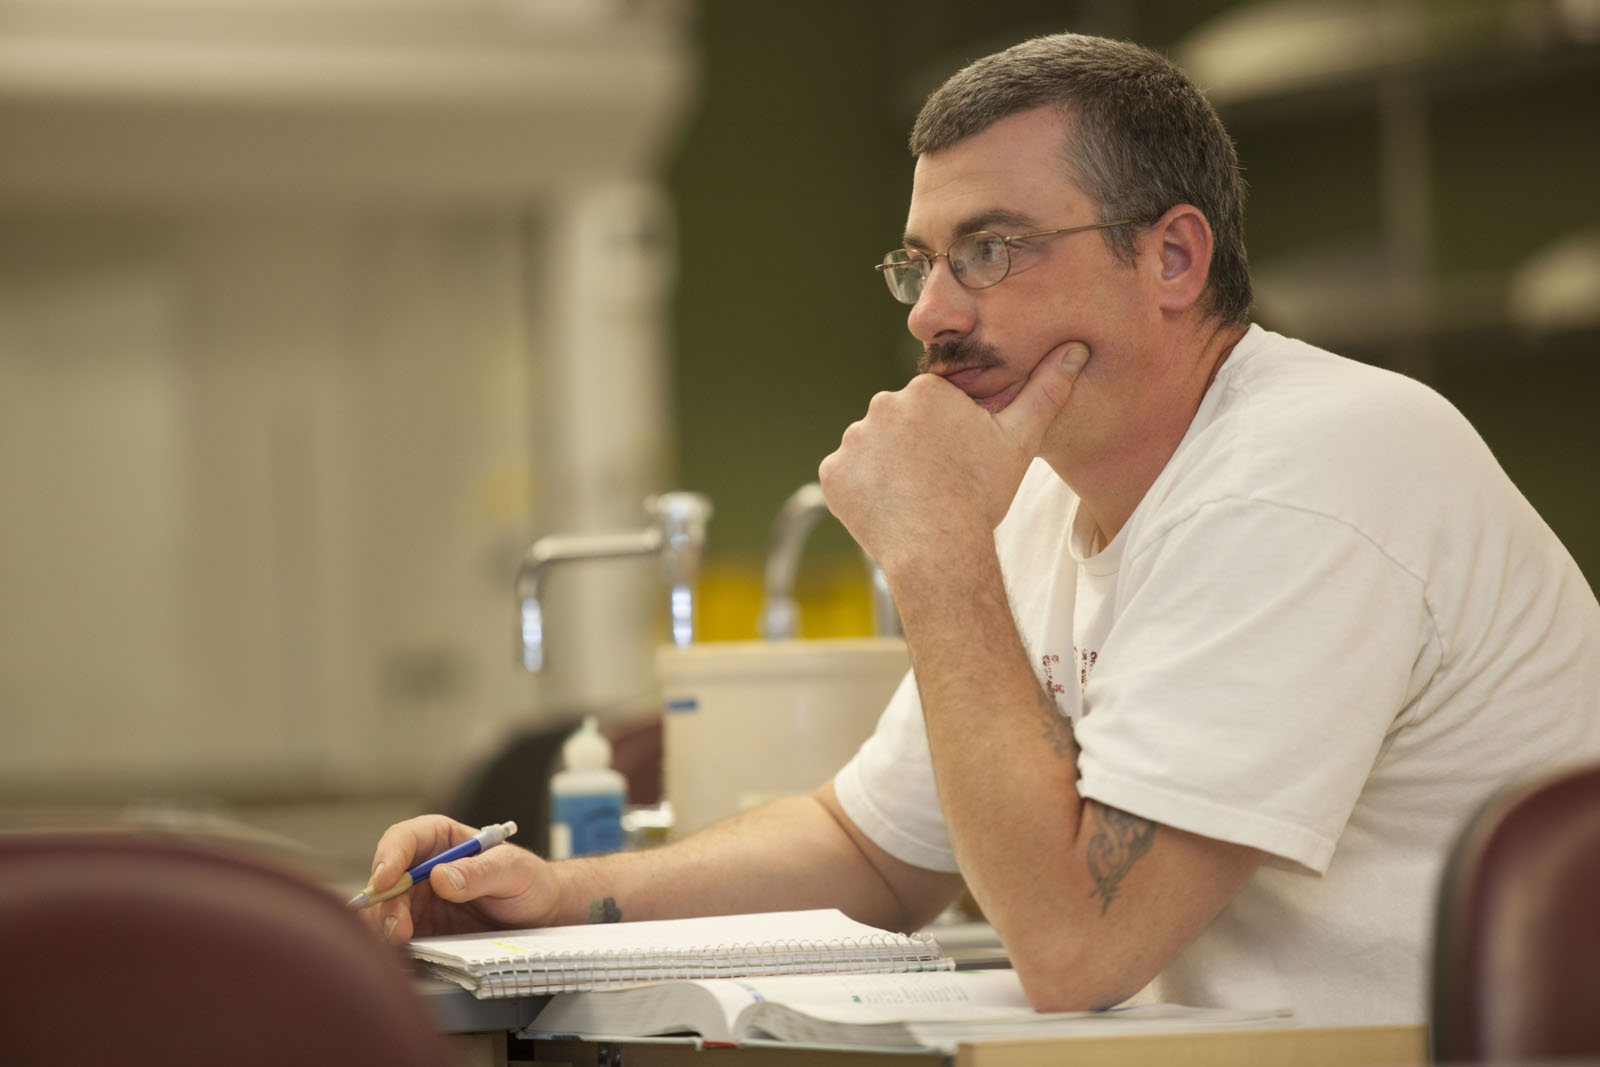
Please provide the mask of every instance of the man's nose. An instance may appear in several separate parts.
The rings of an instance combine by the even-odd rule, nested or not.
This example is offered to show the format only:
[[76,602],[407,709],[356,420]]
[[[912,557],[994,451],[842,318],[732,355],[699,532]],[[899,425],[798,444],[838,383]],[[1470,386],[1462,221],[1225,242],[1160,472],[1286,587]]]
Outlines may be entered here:
[[918,299],[908,314],[908,329],[913,336],[924,344],[950,340],[971,333],[976,323],[976,295],[960,283],[950,268],[948,258],[935,259]]

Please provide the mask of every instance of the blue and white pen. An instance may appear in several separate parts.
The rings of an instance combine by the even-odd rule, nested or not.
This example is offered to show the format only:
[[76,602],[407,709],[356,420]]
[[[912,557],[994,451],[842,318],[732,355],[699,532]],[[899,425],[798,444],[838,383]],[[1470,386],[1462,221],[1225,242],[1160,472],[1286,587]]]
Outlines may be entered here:
[[370,884],[348,902],[348,907],[362,909],[405,893],[415,884],[425,881],[435,866],[475,855],[504,841],[516,832],[516,823],[509,821],[485,827],[468,840],[414,866],[401,876],[394,886],[381,892],[374,892],[374,887]]

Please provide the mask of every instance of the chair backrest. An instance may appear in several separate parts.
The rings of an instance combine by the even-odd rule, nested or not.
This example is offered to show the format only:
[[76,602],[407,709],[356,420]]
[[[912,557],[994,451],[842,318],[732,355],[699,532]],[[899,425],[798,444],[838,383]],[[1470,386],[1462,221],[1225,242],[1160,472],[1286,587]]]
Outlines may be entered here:
[[627,802],[636,805],[653,805],[661,802],[663,789],[663,722],[660,714],[656,713],[615,724],[604,731],[612,746],[612,767],[623,774],[628,784]]
[[97,1062],[144,1065],[219,1063],[281,1067],[285,1063],[364,1063],[437,1065],[451,1062],[450,1050],[408,978],[400,956],[373,936],[331,893],[284,866],[226,844],[161,834],[88,831],[62,834],[14,833],[0,835],[0,964],[6,971],[0,1003],[0,1060],[28,1065]]
[[1510,789],[1494,797],[1470,822],[1453,849],[1442,882],[1433,960],[1431,1039],[1434,1059],[1443,1062],[1510,1061],[1567,1056],[1600,1058],[1600,765],[1564,772]]

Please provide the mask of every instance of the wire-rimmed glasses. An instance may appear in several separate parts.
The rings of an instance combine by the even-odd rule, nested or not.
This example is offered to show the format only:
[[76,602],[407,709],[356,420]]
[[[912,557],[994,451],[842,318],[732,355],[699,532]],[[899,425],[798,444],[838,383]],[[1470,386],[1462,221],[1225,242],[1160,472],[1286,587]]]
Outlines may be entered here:
[[931,254],[917,249],[900,248],[889,252],[875,268],[881,272],[893,297],[903,304],[916,304],[933,267],[934,260],[946,257],[954,277],[968,289],[983,289],[997,284],[1007,276],[1011,267],[1011,246],[1013,242],[1129,225],[1134,221],[1125,219],[1007,236],[984,230],[957,236],[944,252]]

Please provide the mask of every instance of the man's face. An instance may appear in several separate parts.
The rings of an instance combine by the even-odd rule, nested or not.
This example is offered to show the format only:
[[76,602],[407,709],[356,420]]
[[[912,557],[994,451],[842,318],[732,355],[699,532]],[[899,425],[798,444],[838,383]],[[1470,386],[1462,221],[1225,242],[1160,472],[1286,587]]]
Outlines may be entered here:
[[[954,278],[945,259],[938,259],[920,297],[908,315],[908,328],[924,347],[921,369],[941,374],[990,411],[999,411],[1014,398],[1037,363],[1056,347],[1068,341],[1084,341],[1092,354],[1067,409],[1078,424],[1093,407],[1094,382],[1111,371],[1109,354],[1132,338],[1146,314],[1138,297],[1137,272],[1111,254],[1098,230],[1013,242],[1010,271],[1000,283],[986,289],[970,290]],[[1067,131],[1066,120],[1052,110],[1041,109],[1012,116],[969,138],[917,161],[905,240],[907,246],[932,254],[945,251],[952,239],[977,230],[1013,235],[1098,222],[1092,200],[1065,177],[1060,155]]]

